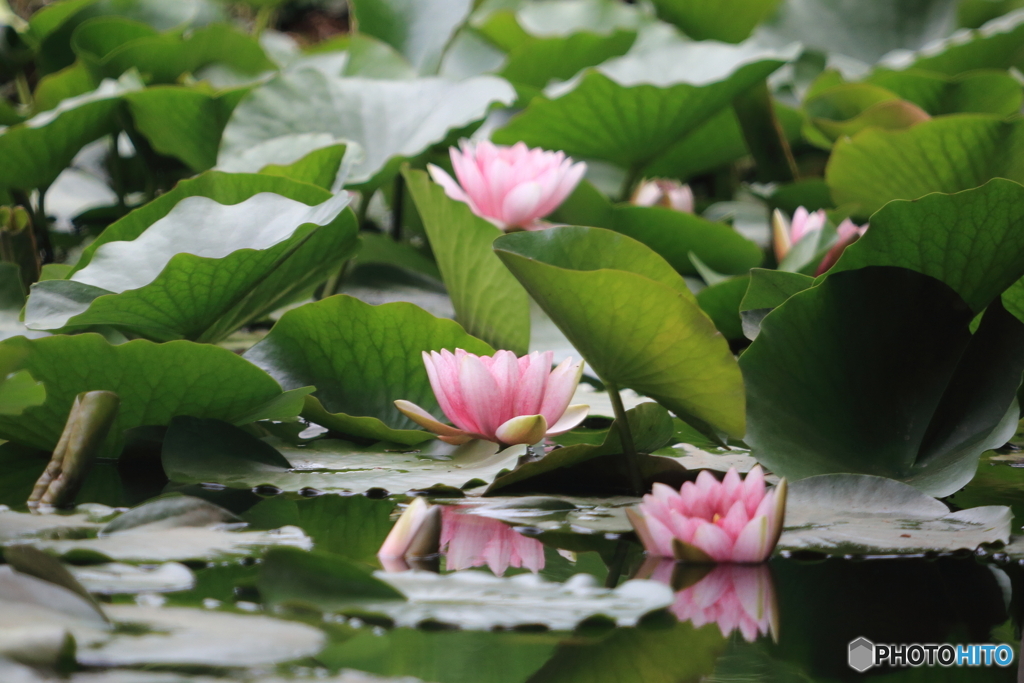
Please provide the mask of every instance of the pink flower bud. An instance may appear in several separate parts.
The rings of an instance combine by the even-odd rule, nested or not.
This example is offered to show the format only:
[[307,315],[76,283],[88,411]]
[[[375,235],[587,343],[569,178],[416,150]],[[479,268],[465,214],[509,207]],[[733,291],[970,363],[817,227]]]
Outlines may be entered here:
[[689,185],[673,180],[656,178],[642,181],[637,187],[632,196],[630,201],[633,205],[646,207],[658,206],[688,213],[694,213],[694,195]]

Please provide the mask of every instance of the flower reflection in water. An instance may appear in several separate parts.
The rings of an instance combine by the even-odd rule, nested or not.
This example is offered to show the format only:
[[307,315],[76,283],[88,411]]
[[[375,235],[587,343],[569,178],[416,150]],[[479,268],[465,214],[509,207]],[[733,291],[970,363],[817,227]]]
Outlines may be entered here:
[[446,568],[451,571],[486,565],[495,575],[502,576],[509,567],[530,569],[534,574],[545,566],[544,545],[537,540],[520,534],[501,521],[459,511],[458,507],[445,507],[442,512],[441,551],[446,556]]
[[705,569],[675,563],[668,560],[650,561],[641,570],[640,575],[671,586],[676,590],[676,600],[669,609],[680,621],[690,621],[696,628],[715,622],[724,636],[728,636],[737,629],[746,641],[753,642],[760,636],[769,635],[776,641],[778,636],[778,612],[774,586],[770,570],[767,565],[743,565],[733,564],[715,565],[708,573],[702,574]]
[[434,506],[417,497],[403,513],[392,529],[378,553],[383,568],[389,572],[401,572],[412,568],[436,571],[438,554],[446,556],[446,569],[452,571],[486,566],[497,576],[503,576],[509,567],[524,568],[536,573],[545,566],[544,547],[538,540],[521,535],[500,521],[462,511],[458,506]]

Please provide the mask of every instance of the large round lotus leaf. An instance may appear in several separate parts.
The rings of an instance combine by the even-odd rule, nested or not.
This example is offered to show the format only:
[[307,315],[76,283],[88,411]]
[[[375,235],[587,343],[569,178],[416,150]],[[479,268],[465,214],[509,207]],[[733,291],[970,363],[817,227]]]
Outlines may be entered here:
[[688,35],[696,40],[716,40],[734,43],[747,39],[754,28],[772,12],[780,4],[780,0],[728,0],[724,2],[710,3],[692,2],[688,0],[654,0],[654,5],[660,17],[676,25]]
[[866,129],[851,138],[838,140],[826,170],[826,178],[837,205],[848,205],[855,215],[866,217],[890,201],[896,199],[916,199],[932,192],[952,193],[978,187],[996,176],[1024,182],[1024,122],[983,114],[963,114],[936,118],[903,130]]
[[405,56],[418,72],[426,74],[437,72],[444,51],[456,30],[465,20],[475,4],[470,0],[353,0],[351,7],[360,32],[380,39]]
[[[265,372],[226,349],[183,341],[156,344],[142,339],[113,346],[98,334],[84,334],[72,336],[59,335],[32,340],[16,337],[2,342],[0,348],[11,348],[25,353],[23,368],[46,386],[46,399],[42,406],[27,408],[21,416],[0,416],[0,437],[44,450],[51,450],[56,446],[75,397],[82,391],[103,390],[112,391],[120,397],[120,410],[107,438],[105,454],[117,456],[123,430],[144,425],[166,425],[176,415],[198,415],[242,424],[266,417],[281,419],[298,414],[302,404],[301,396],[283,395],[280,386]],[[282,405],[282,398],[295,398],[286,405]]]
[[575,156],[605,160],[626,167],[644,167],[674,143],[732,103],[732,99],[764,79],[793,56],[793,51],[773,51],[751,44],[733,46],[712,42],[686,41],[669,31],[654,31],[640,38],[629,53],[585,72],[578,81],[560,87],[552,98],[536,97],[525,110],[494,135],[495,142],[510,143],[522,140],[529,145],[559,150]]
[[492,243],[503,232],[486,220],[475,215],[466,203],[453,200],[422,171],[406,170],[404,176],[423,224],[458,320],[468,332],[486,341],[495,347],[511,350],[521,355],[528,351],[531,330],[529,296],[493,253]]
[[1024,326],[998,304],[990,306],[974,336],[968,329],[974,313],[954,291],[937,279],[896,267],[868,267],[830,275],[819,285],[796,294],[765,317],[756,340],[741,357],[749,407],[747,440],[757,458],[777,474],[796,479],[818,474],[848,472],[880,475],[907,482],[932,495],[949,495],[973,478],[980,452],[1003,444],[1012,433],[1019,413],[1014,399],[1024,368]]
[[727,343],[701,309],[677,272],[657,254],[629,237],[604,229],[571,226],[506,235],[495,241],[494,248],[502,260],[604,381],[633,389],[655,399],[682,419],[704,430],[718,430],[737,437],[744,433],[744,404],[742,378]]
[[922,49],[910,52],[901,50],[889,54],[879,63],[883,66],[898,69],[912,68],[947,74],[961,74],[980,69],[1005,69],[1019,64],[1021,43],[1024,38],[1024,9],[1018,9],[993,19],[974,31],[959,31],[951,36],[930,43]]
[[872,64],[892,50],[916,50],[935,40],[944,38],[955,28],[957,0],[863,0],[853,3],[837,2],[833,0],[786,0],[771,20],[755,33],[755,37],[770,44],[786,44],[791,41],[799,41],[809,48],[829,53],[836,53]]
[[422,352],[461,349],[480,355],[490,355],[494,352],[487,344],[468,334],[456,322],[437,318],[411,304],[401,302],[372,306],[344,294],[301,306],[285,314],[266,337],[246,352],[246,358],[266,371],[287,389],[313,385],[317,387],[314,396],[338,424],[326,424],[343,432],[366,438],[416,443],[428,437],[394,407],[394,400],[408,400],[444,419],[431,388],[422,357]]
[[872,216],[869,231],[845,251],[831,273],[862,268],[870,265],[903,267],[931,276],[949,285],[977,312],[984,310],[993,299],[1024,275],[1024,186],[1004,179],[993,179],[984,186],[951,195],[932,194],[915,201],[893,201]]
[[212,173],[181,184],[176,189],[111,226],[95,243],[65,280],[47,280],[34,286],[26,311],[27,324],[33,329],[78,329],[107,324],[131,334],[160,341],[185,338],[200,341],[217,341],[240,327],[301,296],[338,269],[358,247],[355,215],[345,208],[350,200],[346,193],[336,194],[282,177]]
[[104,80],[96,90],[65,99],[54,109],[40,113],[23,123],[9,127],[0,127],[0,157],[4,160],[0,168],[0,191],[12,188],[28,190],[49,186],[68,165],[84,145],[117,130],[117,115],[121,106],[121,95],[141,88],[141,84],[136,77],[126,74],[120,81]]
[[[511,104],[515,97],[513,88],[504,80],[491,76],[483,76],[457,81],[434,77],[405,80],[330,77],[313,68],[303,68],[283,74],[254,90],[236,108],[224,131],[218,162],[220,169],[236,171],[255,171],[270,163],[289,164],[314,149],[346,141],[357,142],[364,155],[352,168],[350,182],[356,184],[371,181],[394,159],[412,157],[445,140],[451,130],[463,128],[484,118],[493,104]],[[296,142],[306,140],[307,148],[299,149]]]

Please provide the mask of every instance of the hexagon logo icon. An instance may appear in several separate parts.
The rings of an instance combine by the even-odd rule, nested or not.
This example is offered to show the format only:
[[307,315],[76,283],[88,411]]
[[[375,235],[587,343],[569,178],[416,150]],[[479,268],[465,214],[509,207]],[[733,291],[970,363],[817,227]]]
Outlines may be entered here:
[[849,643],[848,660],[849,666],[856,671],[862,673],[872,667],[874,663],[874,644],[862,636]]

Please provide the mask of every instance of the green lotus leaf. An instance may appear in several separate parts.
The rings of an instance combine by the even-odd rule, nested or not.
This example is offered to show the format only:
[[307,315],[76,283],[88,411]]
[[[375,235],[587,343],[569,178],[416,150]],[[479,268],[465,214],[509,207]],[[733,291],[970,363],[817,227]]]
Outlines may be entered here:
[[866,217],[893,199],[916,199],[932,192],[952,193],[978,187],[996,176],[1024,182],[1024,122],[979,114],[963,114],[940,117],[920,123],[906,130],[892,131],[868,128],[849,139],[838,140],[826,169],[826,179],[838,206],[847,205],[857,216]]
[[48,187],[70,163],[79,150],[90,142],[115,131],[118,127],[116,116],[122,105],[121,97],[124,93],[140,89],[142,84],[132,74],[127,74],[118,81],[105,80],[96,90],[63,100],[54,108],[36,115],[23,123],[0,129],[0,157],[5,161],[0,167],[0,190],[12,189],[29,190]]
[[406,170],[403,175],[421,217],[436,260],[456,312],[456,318],[469,333],[486,341],[496,348],[510,349],[521,355],[528,351],[530,340],[530,298],[516,279],[505,269],[492,249],[493,240],[503,234],[501,230],[473,213],[467,204],[452,199],[422,171]]
[[629,53],[585,72],[580,79],[558,87],[551,97],[536,97],[525,110],[492,136],[496,142],[509,143],[521,140],[532,146],[564,151],[571,155],[608,161],[627,168],[644,168],[670,146],[730,105],[733,98],[765,78],[793,56],[793,51],[770,51],[749,43],[738,46],[686,41],[658,30],[639,40]]
[[243,325],[307,293],[349,258],[357,247],[355,216],[345,209],[350,197],[345,193],[333,195],[319,188],[275,176],[210,174],[180,184],[176,189],[112,225],[93,244],[66,279],[41,281],[34,286],[26,306],[26,320],[31,329],[81,329],[96,325],[107,325],[159,341],[184,338],[200,341],[217,341]]
[[436,318],[414,305],[402,302],[373,306],[346,295],[338,295],[291,310],[283,315],[269,334],[246,353],[246,358],[266,371],[287,389],[313,385],[318,387],[304,415],[315,422],[353,436],[411,444],[421,442],[433,436],[420,430],[394,407],[394,400],[407,399],[443,419],[429,382],[421,355],[425,351],[460,348],[479,355],[490,355],[494,352],[487,344],[469,335],[456,322]]
[[715,40],[733,43],[738,43],[748,38],[752,30],[772,13],[780,5],[780,0],[730,0],[713,4],[687,2],[687,0],[654,0],[654,5],[660,18],[674,24],[695,40]]
[[281,387],[266,373],[226,349],[184,341],[156,344],[142,339],[113,346],[96,333],[70,336],[60,335],[31,340],[19,336],[0,343],[0,353],[14,352],[25,355],[20,367],[46,386],[46,400],[41,406],[28,408],[18,417],[0,415],[0,437],[42,450],[52,450],[57,443],[75,397],[83,391],[106,390],[117,394],[121,401],[120,411],[101,452],[107,456],[118,456],[124,430],[144,425],[167,425],[176,415],[191,415],[218,419],[237,424],[245,424],[260,419],[284,419],[298,414],[302,405],[302,391],[283,394]]
[[219,23],[195,30],[186,37],[173,33],[161,34],[145,24],[121,18],[111,17],[89,20],[76,30],[72,39],[72,48],[97,78],[115,78],[134,67],[148,83],[173,83],[186,73],[192,73],[209,64],[223,64],[240,73],[253,74],[276,69],[276,65],[268,59],[256,39],[227,24]]
[[437,73],[443,52],[457,29],[467,18],[473,7],[472,0],[353,0],[352,10],[360,32],[380,39],[405,56],[418,72],[424,74]]
[[491,76],[482,76],[458,82],[435,77],[406,80],[391,80],[331,77],[313,68],[302,68],[279,76],[252,91],[235,109],[225,129],[218,159],[218,167],[227,171],[255,171],[270,163],[283,164],[291,163],[315,149],[347,141],[357,143],[363,152],[363,158],[352,166],[349,183],[358,184],[370,181],[395,160],[419,155],[432,145],[444,141],[451,130],[460,129],[482,119],[494,103],[511,104],[515,97],[513,89],[504,80]]
[[605,229],[567,226],[540,231],[508,234],[495,241],[494,248],[498,255],[604,382],[621,387],[628,387],[653,398],[684,420],[707,432],[721,431],[738,438],[745,432],[742,378],[726,341],[700,309],[681,276],[653,251],[629,237]]
[[1024,186],[1012,181],[996,178],[978,188],[953,194],[930,194],[914,202],[893,201],[872,216],[870,228],[861,239],[846,249],[830,273],[872,266],[900,266],[931,276],[947,284],[978,314],[1004,291],[1024,275]]
[[981,452],[1005,443],[1014,430],[1020,413],[1014,398],[1024,370],[1024,325],[997,302],[989,306],[977,331],[972,336],[969,327],[974,314],[958,293],[939,280],[908,269],[889,266],[870,266],[828,275],[820,284],[795,294],[763,318],[758,336],[740,359],[747,391],[748,429],[746,439],[759,461],[781,476],[797,479],[818,474],[845,473],[873,474],[904,481],[931,495],[948,495],[966,484],[974,475]]

